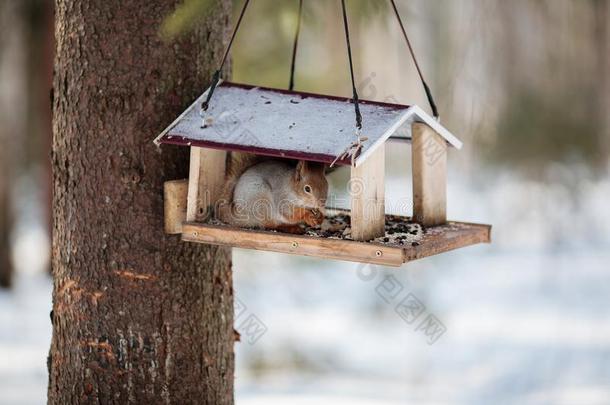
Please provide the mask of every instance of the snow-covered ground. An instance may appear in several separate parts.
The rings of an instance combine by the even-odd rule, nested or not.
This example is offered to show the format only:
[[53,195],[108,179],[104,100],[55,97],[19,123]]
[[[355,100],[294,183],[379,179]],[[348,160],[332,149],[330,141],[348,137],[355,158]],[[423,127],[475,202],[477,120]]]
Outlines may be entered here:
[[[473,247],[409,264],[398,270],[235,249],[235,289],[240,304],[236,325],[243,338],[237,346],[236,396],[238,404],[512,404],[608,404],[610,397],[610,246],[610,178],[593,180],[579,169],[557,167],[546,184],[530,182],[509,173],[496,173],[493,178],[466,182],[455,171],[449,180],[450,218],[494,224],[493,244]],[[0,292],[0,404],[44,404],[46,389],[46,358],[51,332],[49,319],[51,282],[44,273],[21,271],[13,292]],[[410,192],[394,174],[388,181],[389,205],[406,200]],[[405,316],[404,303],[419,303],[419,316]],[[247,328],[253,315],[260,323],[258,330]],[[30,244],[42,239],[33,235]],[[429,320],[437,323],[430,330]]]
[[51,331],[51,323],[49,314],[51,309],[51,295],[52,287],[50,277],[45,274],[20,274],[16,282],[15,288],[9,293],[0,290],[0,404],[10,405],[15,404],[46,404],[47,367],[46,363],[50,343]]

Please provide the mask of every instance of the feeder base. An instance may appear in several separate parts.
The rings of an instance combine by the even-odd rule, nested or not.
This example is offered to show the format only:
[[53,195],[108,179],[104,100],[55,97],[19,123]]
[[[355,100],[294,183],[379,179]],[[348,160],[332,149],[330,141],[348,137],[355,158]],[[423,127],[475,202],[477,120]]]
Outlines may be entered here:
[[[398,267],[407,262],[476,244],[490,242],[491,226],[457,222],[449,222],[444,225],[427,228],[416,242],[409,239],[397,241],[390,233],[384,238],[380,238],[367,242],[354,241],[349,239],[309,232],[304,235],[294,235],[275,231],[244,229],[220,224],[186,223],[182,226],[182,241],[226,246],[331,259]],[[387,215],[386,222],[389,226],[393,224],[414,225],[409,218]]]

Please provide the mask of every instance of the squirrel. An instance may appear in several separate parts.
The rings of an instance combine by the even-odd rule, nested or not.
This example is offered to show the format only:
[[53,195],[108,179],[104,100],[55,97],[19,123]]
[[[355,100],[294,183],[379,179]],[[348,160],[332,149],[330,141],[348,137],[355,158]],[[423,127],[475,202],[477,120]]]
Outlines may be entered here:
[[228,158],[227,173],[221,197],[216,212],[218,219],[228,224],[243,227],[268,229],[292,233],[303,233],[302,223],[314,227],[320,226],[325,219],[325,206],[328,190],[324,164],[300,161],[278,160],[271,159],[249,154],[231,153]]

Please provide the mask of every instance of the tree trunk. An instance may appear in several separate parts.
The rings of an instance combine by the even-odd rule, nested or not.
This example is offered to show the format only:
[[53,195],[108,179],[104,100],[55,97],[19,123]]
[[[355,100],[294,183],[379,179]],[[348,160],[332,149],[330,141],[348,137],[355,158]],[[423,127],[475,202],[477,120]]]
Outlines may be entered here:
[[608,0],[596,0],[593,4],[593,10],[595,17],[595,48],[597,51],[597,70],[596,68],[598,86],[596,87],[598,93],[595,105],[597,109],[597,116],[599,123],[604,151],[604,155],[606,159],[605,164],[610,163],[610,114],[607,113],[610,109],[610,14],[610,5]]
[[[12,286],[13,270],[11,259],[11,252],[10,237],[12,228],[10,200],[10,194],[11,188],[10,179],[10,175],[6,175],[9,168],[8,162],[9,158],[6,148],[0,147],[0,288],[8,288]],[[0,127],[0,142],[6,145],[6,141],[3,133],[3,129]]]
[[25,114],[24,107],[24,66],[25,56],[23,51],[24,45],[22,40],[24,28],[22,8],[19,1],[12,0],[0,2],[0,287],[11,287],[13,275],[13,267],[11,261],[10,239],[12,228],[11,195],[13,177],[15,173],[17,146],[25,137],[24,129]]
[[201,92],[221,54],[230,15],[230,0],[215,1],[202,27],[170,44],[162,44],[157,33],[161,22],[181,0],[124,0],[118,1],[56,0],[56,53],[54,87],[53,159],[54,185],[53,275],[53,335],[49,359],[49,404],[105,403],[233,404],[233,296],[229,249],[181,243],[179,237],[163,235],[163,181],[186,177],[188,168],[187,148],[164,147],[158,151],[151,140]]
[[[10,211],[10,201],[9,194],[10,186],[8,183],[8,179],[1,175],[0,176],[0,288],[7,288],[11,286],[12,282],[12,272],[13,274],[12,264],[10,258],[11,254],[10,243],[11,218]],[[0,163],[3,163],[5,158],[0,151]],[[1,166],[0,170],[4,169]]]
[[[52,86],[53,72],[54,36],[53,0],[19,0],[23,5],[27,23],[27,27],[24,39],[26,46],[26,66],[24,70],[27,78],[25,93],[27,97],[27,114],[26,131],[28,135],[24,143],[24,156],[21,170],[31,172],[39,186],[42,209],[42,225],[51,240],[52,218],[52,171],[49,151],[52,147],[52,124],[50,94]],[[52,266],[48,262],[46,270],[50,273]]]

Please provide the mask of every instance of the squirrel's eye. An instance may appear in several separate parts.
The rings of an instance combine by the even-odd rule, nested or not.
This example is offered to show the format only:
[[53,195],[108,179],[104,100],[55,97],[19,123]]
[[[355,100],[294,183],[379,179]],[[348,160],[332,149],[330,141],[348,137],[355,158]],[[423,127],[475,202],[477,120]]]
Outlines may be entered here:
[[311,186],[307,185],[305,185],[304,190],[307,193],[311,193],[312,191],[312,190]]

